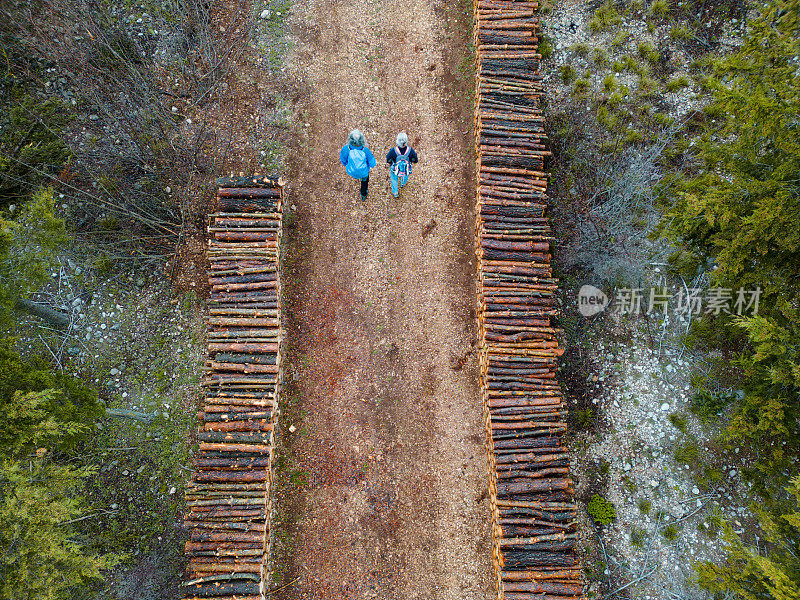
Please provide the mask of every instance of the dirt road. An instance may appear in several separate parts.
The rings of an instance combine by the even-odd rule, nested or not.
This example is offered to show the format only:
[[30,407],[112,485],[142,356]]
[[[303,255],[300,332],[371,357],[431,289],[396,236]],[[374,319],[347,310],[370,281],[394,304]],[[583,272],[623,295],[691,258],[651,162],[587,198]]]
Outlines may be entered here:
[[[470,14],[462,4],[413,0],[302,0],[293,6],[292,19],[299,38],[291,68],[301,90],[297,116],[299,124],[286,205],[292,215],[286,233],[284,294],[287,311],[287,381],[279,470],[280,485],[275,556],[280,579],[282,598],[484,599],[492,595],[484,441],[474,349],[474,164],[471,110],[472,82],[467,68]],[[380,166],[372,171],[368,202],[356,201],[357,185],[338,164],[338,152],[352,127],[363,130]],[[398,201],[390,196],[384,157],[399,130],[407,131],[421,161]]]

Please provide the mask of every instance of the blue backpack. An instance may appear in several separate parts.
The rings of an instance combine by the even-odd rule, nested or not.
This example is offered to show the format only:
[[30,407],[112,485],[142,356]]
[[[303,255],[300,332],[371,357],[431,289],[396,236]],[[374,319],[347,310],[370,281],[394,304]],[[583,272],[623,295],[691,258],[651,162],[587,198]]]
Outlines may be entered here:
[[412,171],[412,167],[410,161],[409,162],[410,151],[405,155],[401,153],[399,148],[395,148],[396,156],[395,162],[392,168],[394,172],[398,177],[402,177],[410,175]]
[[369,176],[369,168],[365,149],[362,147],[352,148],[351,146],[349,153],[348,159],[346,167],[346,172],[352,177],[358,179],[363,179]]

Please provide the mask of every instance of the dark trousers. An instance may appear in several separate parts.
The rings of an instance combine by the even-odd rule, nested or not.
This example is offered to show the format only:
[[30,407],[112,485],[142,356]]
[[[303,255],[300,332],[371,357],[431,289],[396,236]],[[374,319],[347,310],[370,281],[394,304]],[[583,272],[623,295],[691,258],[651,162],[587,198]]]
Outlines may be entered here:
[[361,183],[360,192],[362,196],[367,196],[368,192],[369,175],[367,177],[361,180]]

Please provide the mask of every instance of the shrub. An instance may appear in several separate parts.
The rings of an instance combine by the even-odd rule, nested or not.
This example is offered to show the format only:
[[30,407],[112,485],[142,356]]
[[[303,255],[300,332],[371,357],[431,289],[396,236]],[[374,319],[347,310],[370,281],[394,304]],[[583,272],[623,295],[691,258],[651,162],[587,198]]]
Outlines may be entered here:
[[616,517],[616,512],[613,504],[598,494],[593,494],[587,507],[587,511],[594,521],[602,525],[606,525],[612,522]]
[[669,421],[680,431],[686,435],[688,429],[688,425],[686,417],[678,413],[673,413],[669,415]]
[[590,52],[590,48],[585,44],[576,44],[571,47],[571,50],[579,56],[583,58],[587,58]]
[[606,68],[610,63],[607,52],[601,48],[594,48],[592,52],[592,60],[597,67],[602,68]]
[[666,540],[670,541],[674,541],[677,537],[679,531],[677,525],[668,525],[661,530],[661,534]]
[[659,60],[659,54],[653,46],[652,44],[646,42],[638,44],[638,53],[641,58],[647,61],[652,64],[656,64]]
[[589,89],[590,85],[588,80],[583,78],[576,81],[572,91],[572,95],[577,96],[581,96],[586,94]]
[[552,40],[547,36],[544,35],[540,37],[538,48],[539,53],[543,59],[546,59],[552,55],[553,51]]
[[677,446],[674,453],[675,460],[682,463],[691,464],[695,462],[699,455],[699,447],[696,441],[691,440]]
[[648,11],[649,15],[661,19],[665,18],[669,13],[669,4],[667,0],[655,0],[651,5]]
[[609,1],[599,7],[595,13],[594,18],[590,21],[589,26],[592,33],[596,33],[620,24],[622,21],[621,17],[611,1]]
[[634,527],[631,532],[631,543],[634,547],[641,548],[646,538],[646,534],[644,530],[638,527]]
[[570,84],[576,79],[577,75],[576,70],[570,65],[566,64],[561,66],[559,70],[561,75],[562,81],[566,84]]
[[[4,207],[11,203],[29,195],[30,191],[49,181],[48,175],[52,176],[57,174],[70,156],[69,150],[60,137],[74,115],[63,103],[55,99],[39,102],[28,95],[16,100],[13,105],[0,120],[0,196],[0,207]],[[1,115],[7,107],[2,107]]]
[[734,399],[734,394],[729,392],[712,392],[707,389],[700,389],[693,394],[690,403],[690,410],[694,414],[705,424],[716,419]]
[[682,40],[684,41],[690,39],[691,33],[687,27],[679,25],[671,27],[670,33],[670,37],[674,40]]
[[621,48],[627,41],[631,34],[625,30],[621,30],[615,37],[611,42],[611,46],[615,48]]
[[641,514],[645,515],[649,514],[652,507],[651,501],[647,499],[640,499],[638,502],[638,507]]
[[688,78],[684,76],[680,76],[675,78],[674,78],[667,82],[665,88],[667,92],[675,92],[679,90],[688,86],[689,82]]

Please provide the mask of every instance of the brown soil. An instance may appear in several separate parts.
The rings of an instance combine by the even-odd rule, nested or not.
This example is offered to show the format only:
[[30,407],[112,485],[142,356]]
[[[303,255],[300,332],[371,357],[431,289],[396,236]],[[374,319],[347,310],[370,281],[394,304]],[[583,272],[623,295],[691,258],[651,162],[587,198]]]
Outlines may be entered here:
[[[291,69],[301,91],[297,113],[298,129],[288,189],[284,284],[287,333],[285,409],[282,417],[275,563],[281,598],[483,599],[492,596],[486,464],[475,351],[474,171],[470,73],[460,74],[468,63],[470,14],[461,4],[438,5],[423,1],[305,0],[293,6],[292,21],[300,37]],[[345,174],[337,155],[351,128],[362,129],[379,162],[372,172],[368,202],[356,201],[357,183]],[[399,130],[406,130],[421,159],[399,200],[390,197],[384,156]]]

